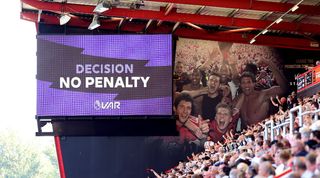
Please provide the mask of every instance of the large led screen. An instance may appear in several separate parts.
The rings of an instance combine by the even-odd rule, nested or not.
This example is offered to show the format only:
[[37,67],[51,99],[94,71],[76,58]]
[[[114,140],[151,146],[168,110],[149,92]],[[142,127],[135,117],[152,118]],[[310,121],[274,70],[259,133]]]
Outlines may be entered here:
[[125,115],[131,116],[138,115],[172,115],[172,42],[171,35],[39,35],[37,38],[37,116],[102,116]]

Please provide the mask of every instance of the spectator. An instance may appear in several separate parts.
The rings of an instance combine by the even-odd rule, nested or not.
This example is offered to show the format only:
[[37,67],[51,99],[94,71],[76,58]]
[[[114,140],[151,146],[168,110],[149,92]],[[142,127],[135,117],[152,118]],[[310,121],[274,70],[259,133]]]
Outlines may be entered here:
[[214,143],[209,135],[207,138],[207,140],[204,144],[204,147],[205,151],[210,152],[211,152],[211,151],[214,147]]
[[305,162],[305,158],[303,157],[295,157],[293,161],[293,172],[300,176],[300,177],[304,177],[303,176],[307,169]]
[[235,131],[236,124],[238,117],[237,113],[235,113],[233,114],[230,106],[226,104],[222,103],[221,103],[217,105],[216,110],[216,114],[215,119],[210,121],[210,130],[209,134],[213,140],[215,142],[222,141],[223,139],[223,135],[230,131]]
[[274,168],[273,168],[271,163],[269,161],[265,161],[263,162],[259,165],[258,174],[259,176],[267,178],[271,177],[275,175]]
[[[287,136],[276,135],[271,143],[269,140],[262,141],[265,139],[261,133],[263,128],[258,124],[251,126],[239,133],[233,135],[231,132],[224,132],[224,141],[218,142],[214,145],[212,150],[197,154],[193,154],[192,159],[184,165],[179,163],[179,168],[175,168],[174,172],[168,173],[163,177],[178,176],[183,177],[197,175],[202,175],[206,177],[223,176],[235,177],[244,176],[243,172],[245,171],[247,177],[254,176],[251,168],[260,167],[259,175],[255,177],[266,177],[274,175],[276,173],[278,177],[320,177],[320,156],[316,156],[320,153],[320,145],[318,144],[320,139],[320,121],[316,121],[309,127],[305,126],[297,130],[298,132],[293,135]],[[263,122],[273,119],[276,121],[275,125],[280,124],[286,113],[278,113],[276,116],[268,118]],[[215,121],[216,127],[228,125],[224,121],[228,121],[234,119],[229,117],[221,119],[219,124],[216,116]],[[310,103],[310,97],[306,97],[302,100],[306,102],[302,106],[311,111],[311,107],[305,107]],[[227,110],[226,115],[230,116],[231,111],[230,106]],[[304,122],[312,122],[312,119],[304,119]],[[274,161],[275,170],[271,165]],[[179,103],[179,98],[176,104]],[[183,118],[184,114],[180,116]],[[199,119],[194,120],[201,120],[200,116]],[[309,125],[304,123],[302,124]]]
[[294,141],[291,145],[291,150],[292,154],[296,157],[301,157],[299,156],[303,157],[307,155],[308,154],[305,150],[304,148],[304,144],[301,141],[298,140]]
[[299,130],[299,131],[301,134],[301,138],[302,142],[305,142],[309,140],[310,139],[311,131],[309,127],[305,126],[303,128],[302,126]]
[[311,131],[312,131],[311,135],[311,139],[313,139],[317,141],[319,144],[320,142],[320,120],[319,120],[315,122],[311,125]]
[[196,107],[196,114],[200,114],[204,119],[209,119],[213,120],[215,116],[216,112],[214,108],[216,107],[218,103],[220,103],[223,97],[219,90],[220,86],[220,76],[214,73],[213,73],[209,75],[208,83],[208,87],[206,89],[190,91],[183,91],[183,93],[187,93],[191,95],[194,99],[198,101],[197,103],[200,103],[200,105]]
[[176,63],[174,77],[175,81],[176,89],[177,92],[181,92],[183,88],[183,86],[189,83],[190,83],[190,78],[189,80],[188,76],[186,72],[184,72],[184,64],[181,62],[179,61]]
[[229,178],[244,178],[245,174],[245,173],[235,168],[231,169],[229,176]]
[[317,154],[315,153],[309,153],[306,157],[306,165],[307,169],[304,173],[302,177],[305,178],[313,178],[311,177],[315,175],[316,165]]
[[316,167],[315,174],[316,176],[320,177],[320,155],[319,153],[316,159]]
[[303,143],[305,143],[305,149],[307,152],[311,152],[315,151],[318,143],[316,142],[318,141],[313,140],[309,140]]
[[254,76],[252,73],[246,72],[243,73],[240,78],[240,83],[241,91],[245,94],[245,98],[240,110],[241,112],[241,122],[242,128],[246,128],[249,125],[256,124],[264,119],[268,116],[269,108],[269,104],[268,99],[272,96],[283,94],[286,90],[287,86],[285,78],[283,75],[272,62],[269,62],[269,66],[271,68],[279,86],[274,86],[270,88],[265,90],[259,91],[254,90],[254,86],[256,81]]
[[288,163],[290,158],[291,158],[291,157],[290,153],[291,154],[289,150],[281,150],[279,155],[279,159],[280,163],[281,164],[277,165],[277,167],[275,171],[276,175],[278,175],[285,171],[285,170],[289,168],[289,167]]
[[203,89],[203,85],[201,83],[202,78],[201,71],[197,69],[194,69],[190,77],[191,83],[187,84],[183,86],[183,90],[188,90],[188,91],[192,90],[196,90]]
[[289,110],[294,107],[295,107],[295,105],[293,101],[293,99],[291,95],[290,94],[287,98],[287,106]]
[[207,133],[209,132],[208,122],[207,121],[203,121],[201,117],[197,118],[191,115],[192,108],[193,104],[193,100],[190,95],[186,94],[181,94],[180,96],[176,98],[174,105],[174,111],[177,117],[177,121],[176,122],[177,128],[180,134],[180,138],[181,142],[188,141],[193,141],[199,145],[200,145],[201,141],[207,137]]

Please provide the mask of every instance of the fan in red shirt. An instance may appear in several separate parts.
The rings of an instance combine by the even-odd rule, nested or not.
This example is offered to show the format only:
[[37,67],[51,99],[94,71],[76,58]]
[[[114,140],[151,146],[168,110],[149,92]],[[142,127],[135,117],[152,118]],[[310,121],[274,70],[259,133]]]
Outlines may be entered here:
[[180,137],[180,142],[191,141],[197,144],[201,144],[202,140],[205,141],[205,137],[206,138],[209,131],[209,127],[208,124],[209,120],[202,120],[201,116],[197,117],[191,116],[193,104],[193,100],[191,96],[189,94],[183,93],[175,99],[174,105],[174,109],[175,113],[177,116],[176,126],[178,131],[179,131]]
[[228,105],[224,103],[219,103],[216,107],[216,112],[215,119],[211,121],[209,125],[210,129],[209,134],[212,139],[212,141],[216,142],[220,141],[220,143],[223,139],[223,135],[224,135],[231,130],[233,132],[235,131],[237,123],[239,116],[239,110],[237,109],[233,109],[236,110],[233,114],[231,107]]

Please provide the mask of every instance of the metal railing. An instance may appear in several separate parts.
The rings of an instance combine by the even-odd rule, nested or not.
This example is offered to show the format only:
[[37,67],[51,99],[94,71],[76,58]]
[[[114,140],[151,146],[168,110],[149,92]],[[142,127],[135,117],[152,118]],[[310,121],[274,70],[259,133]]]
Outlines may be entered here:
[[313,114],[313,120],[315,121],[319,119],[318,113],[319,114],[320,113],[320,109],[313,111],[307,111],[303,112],[302,107],[303,106],[297,106],[289,110],[289,118],[285,119],[283,122],[277,123],[276,123],[272,120],[266,122],[264,126],[264,138],[266,141],[269,137],[270,134],[270,137],[271,141],[274,140],[275,135],[280,135],[280,133],[282,129],[282,134],[283,136],[287,135],[287,131],[289,128],[289,134],[293,134],[294,132],[294,124],[295,120],[294,113],[297,112],[298,123],[299,127],[303,126],[303,116],[309,114]]

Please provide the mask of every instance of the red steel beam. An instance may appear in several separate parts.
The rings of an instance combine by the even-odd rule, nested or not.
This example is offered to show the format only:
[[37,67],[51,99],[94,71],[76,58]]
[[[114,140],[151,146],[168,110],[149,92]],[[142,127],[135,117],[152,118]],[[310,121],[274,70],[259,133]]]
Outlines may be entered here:
[[[186,4],[192,5],[209,6],[215,7],[232,8],[239,9],[252,10],[267,11],[276,12],[280,12],[284,13],[294,6],[296,4],[286,3],[271,2],[252,0],[150,0],[148,1],[161,2],[169,3]],[[299,9],[292,13],[296,14],[315,15],[320,15],[320,6],[303,5],[299,4]]]
[[[191,14],[177,13],[176,11],[172,11],[166,16],[164,11],[138,10],[117,8],[113,8],[101,14],[105,16],[118,17],[127,17],[136,19],[157,20],[175,22],[188,22],[199,25],[214,25],[212,26],[220,25],[230,27],[245,28],[249,27],[250,28],[263,29],[273,22],[271,21],[250,19],[212,16],[195,14]],[[32,6],[38,9],[55,12],[60,11],[72,13],[93,14],[94,6],[90,6],[74,4],[66,4],[51,2],[44,2],[36,0],[23,0],[21,1]],[[320,34],[320,24],[307,24],[288,22],[283,22],[274,25],[269,29],[285,31],[293,31],[301,33],[308,32],[314,34]]]
[[[223,41],[248,44],[249,42],[254,36],[249,34],[245,37],[240,33],[229,33],[217,32],[213,33],[201,30],[193,29],[178,28],[174,33],[176,36],[188,38],[208,40]],[[320,47],[310,47],[311,41],[307,39],[303,38],[302,39],[282,37],[277,37],[265,35],[260,35],[256,40],[255,45],[263,45],[277,47],[298,49],[309,50],[319,50],[320,52]],[[121,29],[121,30],[133,32],[141,32],[144,30],[145,24],[142,23],[136,24],[132,22],[130,23],[126,23]],[[148,28],[148,33],[171,33],[172,27],[170,26],[161,26],[161,28],[157,28],[155,23]],[[76,19],[72,18],[67,25],[70,26],[80,27],[87,28],[92,21],[86,21],[78,18]],[[41,17],[41,21],[47,24],[52,24],[59,25],[59,21],[58,17],[50,15],[42,14]],[[116,30],[118,26],[118,22],[112,21],[102,20],[101,23],[100,29]],[[21,18],[27,20],[37,23],[37,14],[29,12],[21,12]]]
[[[113,16],[128,17],[140,19],[152,19],[165,21],[176,22],[188,22],[199,25],[219,25],[231,27],[236,27],[241,28],[248,27],[252,28],[261,29],[261,30],[265,28],[272,23],[272,21],[251,19],[237,18],[213,16],[194,14],[187,14],[179,13],[172,11],[169,15],[165,16],[163,12],[159,11],[139,10],[122,9],[114,8],[102,14],[108,16]],[[320,34],[320,25],[312,24],[307,24],[287,22],[283,22],[274,25],[269,29],[287,31],[295,31],[303,33],[306,32],[317,34]]]

